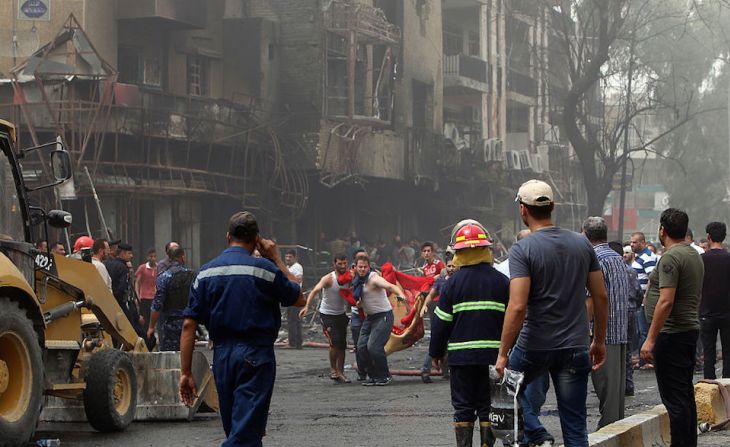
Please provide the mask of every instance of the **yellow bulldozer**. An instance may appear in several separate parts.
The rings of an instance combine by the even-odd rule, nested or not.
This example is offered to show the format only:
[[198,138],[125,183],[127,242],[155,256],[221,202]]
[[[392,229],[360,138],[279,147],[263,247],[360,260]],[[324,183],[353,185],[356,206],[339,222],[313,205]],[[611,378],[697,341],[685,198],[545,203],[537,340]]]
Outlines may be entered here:
[[[47,211],[29,204],[29,196],[36,191],[54,187],[72,178],[71,160],[68,152],[57,142],[21,150],[15,149],[16,129],[11,123],[0,120],[0,330],[0,446],[25,445],[31,438],[40,419],[60,421],[87,420],[95,430],[104,432],[124,430],[133,420],[156,420],[191,419],[202,404],[214,410],[218,403],[209,363],[202,352],[195,352],[193,370],[200,395],[190,409],[181,403],[177,390],[180,371],[179,352],[150,353],[97,271],[91,263],[38,250],[34,246],[35,226],[45,230],[46,240],[49,228],[67,228],[71,223],[71,214],[58,210]],[[22,167],[23,159],[36,152],[49,152],[49,156],[39,156],[51,180],[44,184],[28,186]]]

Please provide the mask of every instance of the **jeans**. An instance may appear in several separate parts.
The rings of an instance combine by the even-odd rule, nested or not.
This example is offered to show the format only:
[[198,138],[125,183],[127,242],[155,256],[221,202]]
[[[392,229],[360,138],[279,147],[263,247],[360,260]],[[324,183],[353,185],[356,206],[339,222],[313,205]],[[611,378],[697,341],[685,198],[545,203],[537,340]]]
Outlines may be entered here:
[[300,309],[294,306],[288,306],[287,310],[288,338],[288,346],[297,349],[301,349],[303,344],[302,325],[301,319],[299,317],[299,311]]
[[693,383],[693,372],[695,365],[695,352],[698,335],[698,330],[671,334],[660,333],[655,342],[653,353],[656,379],[661,399],[667,410],[669,416],[671,439],[671,447],[697,447],[697,417]]
[[368,315],[361,328],[358,342],[356,355],[359,371],[365,373],[371,378],[377,380],[385,380],[389,375],[386,353],[384,348],[390,336],[394,319],[394,315],[391,309],[390,311]]
[[250,347],[242,343],[224,343],[215,345],[213,371],[219,398],[221,420],[227,439],[221,446],[260,447],[265,433],[277,366],[274,361],[259,361]]
[[[638,349],[640,350],[646,340],[648,333],[649,326],[648,321],[645,314],[645,308],[642,304],[636,312],[636,317],[638,337]],[[640,365],[643,365],[644,363],[643,359],[640,359]]]
[[636,348],[636,311],[629,309],[627,323],[628,340],[625,358],[625,392],[633,393],[634,389],[632,355],[633,352]]
[[[547,351],[534,351],[524,350],[517,346],[512,351],[509,358],[509,367],[514,370],[525,372],[525,383],[528,384],[549,372],[552,378],[557,399],[558,409],[564,441],[566,447],[588,447],[586,398],[588,379],[592,366],[587,348],[563,349]],[[526,435],[529,439],[532,435],[527,432],[528,419],[533,418],[537,420],[539,413],[536,414],[532,405],[523,392],[520,397],[520,402],[523,408]]]
[[[430,374],[432,367],[432,359],[429,355],[428,350],[425,355],[424,361],[421,370],[421,374]],[[438,304],[433,302],[429,304],[428,309],[429,321],[432,322],[434,317],[434,310]]]
[[[550,374],[546,372],[537,377],[524,387],[524,400],[522,402],[523,408],[524,434],[521,443],[525,445],[534,444],[539,444],[547,440],[554,442],[554,438],[544,427],[538,418],[546,399],[546,394],[550,385]],[[525,410],[525,402],[529,406],[530,410]]]
[[722,378],[730,378],[730,318],[703,317],[700,320],[701,327],[700,332],[701,341],[704,348],[704,379],[716,379],[715,367],[717,359],[716,344],[718,331],[720,334],[721,346],[723,357],[723,361]]
[[[356,355],[357,357],[357,349],[360,333],[362,326],[363,321],[360,317],[358,312],[352,312],[351,315],[351,325],[350,323],[351,334]],[[358,362],[357,367],[358,377],[365,377],[365,372]]]

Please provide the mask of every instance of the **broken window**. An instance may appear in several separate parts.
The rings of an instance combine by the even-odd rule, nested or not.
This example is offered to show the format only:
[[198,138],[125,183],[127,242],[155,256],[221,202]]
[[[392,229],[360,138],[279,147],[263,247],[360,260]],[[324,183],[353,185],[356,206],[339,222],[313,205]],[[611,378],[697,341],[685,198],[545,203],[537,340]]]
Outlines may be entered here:
[[327,22],[326,47],[327,53],[325,86],[327,115],[333,117],[364,118],[371,122],[381,121],[384,125],[392,120],[393,99],[393,82],[396,71],[397,47],[400,41],[400,30],[394,25],[389,23],[382,10],[360,4],[353,4],[334,0],[325,11],[325,18]]
[[210,92],[210,62],[208,58],[196,55],[187,55],[187,78],[188,94],[195,96],[208,96]]
[[140,48],[122,47],[118,47],[118,81],[122,83],[133,84],[139,84],[141,79]]

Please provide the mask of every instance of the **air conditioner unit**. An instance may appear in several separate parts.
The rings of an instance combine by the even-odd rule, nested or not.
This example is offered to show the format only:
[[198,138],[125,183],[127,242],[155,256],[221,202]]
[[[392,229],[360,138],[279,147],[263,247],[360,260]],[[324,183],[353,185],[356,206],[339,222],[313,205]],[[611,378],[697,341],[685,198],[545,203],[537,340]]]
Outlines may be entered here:
[[489,148],[490,155],[491,157],[491,161],[501,161],[503,158],[503,141],[498,138],[492,138],[487,140]]
[[519,154],[517,151],[505,151],[505,161],[508,169],[513,170],[521,170],[521,162]]
[[533,170],[532,157],[533,154],[530,153],[528,149],[519,151],[520,166],[522,170]]

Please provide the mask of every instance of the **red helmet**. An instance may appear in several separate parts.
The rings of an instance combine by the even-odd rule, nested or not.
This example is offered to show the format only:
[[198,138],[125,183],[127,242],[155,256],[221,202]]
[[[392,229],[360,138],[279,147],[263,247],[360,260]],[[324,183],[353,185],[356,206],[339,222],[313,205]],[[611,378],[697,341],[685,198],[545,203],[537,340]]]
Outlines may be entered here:
[[474,220],[465,220],[458,223],[457,224],[452,232],[451,245],[453,249],[458,250],[467,248],[491,246],[492,245],[489,234],[482,224]]
[[88,236],[81,236],[75,241],[74,246],[74,252],[77,252],[84,248],[92,248],[94,242],[92,238]]

